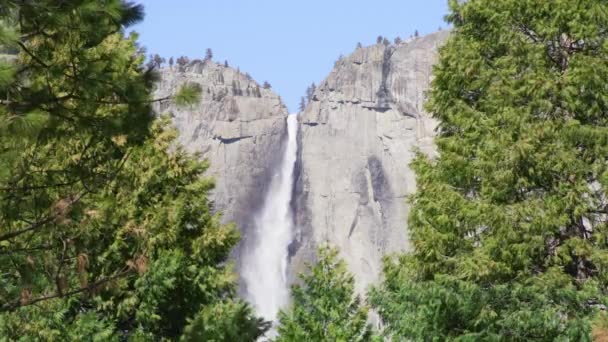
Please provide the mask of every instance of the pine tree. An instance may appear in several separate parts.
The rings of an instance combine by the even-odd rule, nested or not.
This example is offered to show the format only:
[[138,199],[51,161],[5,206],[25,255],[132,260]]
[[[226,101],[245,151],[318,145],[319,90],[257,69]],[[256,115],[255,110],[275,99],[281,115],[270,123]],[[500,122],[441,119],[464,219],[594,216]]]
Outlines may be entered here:
[[271,85],[268,81],[264,81],[263,86],[264,89],[271,89]]
[[337,250],[325,247],[318,250],[319,259],[316,265],[309,267],[309,273],[301,275],[303,286],[295,285],[292,290],[293,302],[289,309],[279,313],[279,322],[277,342],[315,341],[372,341],[374,337],[371,329],[367,322],[367,307],[361,305],[358,297],[354,295],[354,279],[347,271],[345,262],[337,259]]
[[225,68],[228,68],[229,66],[229,64],[227,60],[225,60],[224,65]]
[[205,59],[203,60],[207,61],[211,61],[213,58],[213,52],[211,48],[207,48],[206,51],[205,55]]
[[[123,29],[143,18],[142,7],[118,0],[61,2],[42,0],[34,2],[2,1],[0,41],[19,50],[16,61],[0,61],[0,92],[7,95],[0,102],[0,336],[8,340],[149,340],[176,339],[210,309],[225,307],[215,318],[217,325],[229,325],[251,336],[262,334],[266,327],[247,310],[235,308],[235,278],[227,259],[239,236],[234,227],[220,224],[208,198],[214,182],[202,176],[208,166],[188,155],[175,144],[176,132],[168,127],[168,119],[153,122],[151,91],[157,74],[143,67],[144,58],[137,46],[135,33],[125,38]],[[201,89],[187,85],[177,94],[160,100],[185,104],[197,101]]]
[[152,59],[154,67],[159,68],[161,68],[163,63],[165,63],[166,60],[159,55],[157,54],[155,54]]
[[170,57],[168,62],[171,69],[172,67],[173,69],[174,62],[174,58],[172,57]]
[[419,155],[413,165],[417,175],[418,190],[413,199],[408,223],[414,252],[386,265],[386,281],[371,296],[391,334],[398,340],[500,340],[509,341],[556,340],[589,341],[592,322],[597,312],[608,305],[608,234],[606,200],[608,181],[608,100],[606,89],[608,78],[608,4],[604,1],[561,1],[479,0],[465,2],[451,1],[449,20],[454,27],[451,38],[441,50],[427,108],[441,123],[437,143],[439,155],[434,161]]
[[299,105],[299,112],[303,112],[305,110],[306,106],[306,99],[305,97],[301,97],[301,99]]
[[185,56],[179,56],[176,61],[178,65],[183,67],[187,65],[189,62],[189,58]]
[[[219,303],[213,306],[207,307],[196,316],[185,329],[184,333],[181,338],[181,341],[190,341],[194,342],[203,341],[224,341],[228,342],[237,341],[256,341],[260,336],[260,325],[265,329],[269,328],[270,323],[254,318],[251,307],[243,302],[229,302],[225,303]],[[230,319],[217,319],[226,317]]]
[[316,85],[314,82],[307,88],[306,93],[306,99],[309,104],[312,101],[314,94],[316,91]]

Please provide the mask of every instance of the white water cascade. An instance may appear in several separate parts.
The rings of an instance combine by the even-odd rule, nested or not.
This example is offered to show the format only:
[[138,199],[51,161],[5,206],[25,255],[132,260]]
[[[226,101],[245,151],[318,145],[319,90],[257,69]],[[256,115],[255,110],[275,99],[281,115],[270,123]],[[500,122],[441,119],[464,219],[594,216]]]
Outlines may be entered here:
[[279,310],[283,308],[289,303],[290,295],[287,279],[288,246],[292,239],[293,214],[290,209],[290,205],[293,183],[293,174],[297,151],[297,134],[298,128],[297,115],[292,114],[287,117],[288,133],[287,144],[278,173],[271,180],[270,187],[261,211],[255,218],[256,240],[255,244],[244,257],[243,263],[242,274],[247,290],[247,298],[256,310],[257,314],[269,321],[275,321]]

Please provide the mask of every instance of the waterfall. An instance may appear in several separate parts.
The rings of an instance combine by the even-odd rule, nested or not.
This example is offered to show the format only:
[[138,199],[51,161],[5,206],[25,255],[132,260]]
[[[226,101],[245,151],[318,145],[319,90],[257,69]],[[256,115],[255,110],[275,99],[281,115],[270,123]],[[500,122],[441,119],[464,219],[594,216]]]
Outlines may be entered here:
[[288,135],[287,143],[281,163],[280,168],[271,181],[269,190],[260,213],[254,217],[255,229],[255,243],[244,256],[242,274],[247,290],[247,299],[254,307],[258,315],[269,321],[275,321],[279,310],[289,303],[290,293],[287,281],[288,246],[292,239],[293,214],[290,207],[293,183],[293,174],[297,151],[297,132],[298,128],[297,115],[292,114],[287,117]]

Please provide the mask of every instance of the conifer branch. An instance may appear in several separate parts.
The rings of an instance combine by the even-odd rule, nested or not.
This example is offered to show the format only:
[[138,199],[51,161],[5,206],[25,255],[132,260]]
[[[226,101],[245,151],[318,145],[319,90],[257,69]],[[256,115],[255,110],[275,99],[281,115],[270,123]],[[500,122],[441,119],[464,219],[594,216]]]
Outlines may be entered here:
[[92,291],[100,286],[112,281],[128,275],[134,273],[133,269],[127,268],[122,271],[114,275],[97,281],[87,286],[78,288],[64,293],[55,293],[51,295],[43,296],[34,299],[23,301],[20,299],[15,300],[9,303],[6,303],[0,306],[0,312],[10,312],[22,307],[28,306],[44,301],[59,298],[63,298],[68,297],[87,291]]
[[43,61],[38,57],[31,52],[22,42],[17,42],[17,43],[23,50],[27,54],[34,60],[39,64],[46,68],[50,67]]

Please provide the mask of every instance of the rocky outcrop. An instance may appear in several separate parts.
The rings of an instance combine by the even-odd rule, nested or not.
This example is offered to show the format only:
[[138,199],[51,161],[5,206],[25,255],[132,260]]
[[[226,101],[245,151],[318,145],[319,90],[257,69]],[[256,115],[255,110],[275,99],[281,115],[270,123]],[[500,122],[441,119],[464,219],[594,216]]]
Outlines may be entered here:
[[215,178],[216,184],[212,199],[216,210],[223,211],[223,222],[235,222],[241,231],[242,241],[247,240],[253,215],[262,204],[267,186],[282,153],[283,145],[282,140],[287,136],[285,119],[288,113],[279,96],[269,89],[265,89],[254,81],[251,77],[236,70],[208,61],[195,61],[184,67],[176,66],[160,69],[161,77],[154,97],[161,98],[173,94],[184,84],[199,84],[202,90],[201,100],[198,104],[186,107],[176,107],[169,101],[160,102],[156,106],[157,112],[170,115],[179,133],[179,141],[187,151],[199,154],[210,161],[210,167],[207,174]]
[[357,50],[349,56],[338,61],[333,71],[318,87],[311,101],[301,116],[300,146],[293,203],[296,214],[296,239],[291,247],[293,270],[299,270],[304,262],[314,257],[315,246],[327,242],[340,248],[341,253],[356,278],[357,290],[361,292],[378,279],[381,271],[381,257],[389,253],[408,249],[407,226],[408,207],[405,198],[415,190],[415,176],[408,166],[417,148],[429,154],[433,151],[432,139],[436,123],[423,109],[425,94],[430,82],[432,66],[437,58],[437,49],[447,37],[448,32],[439,32],[395,45],[379,44]]

